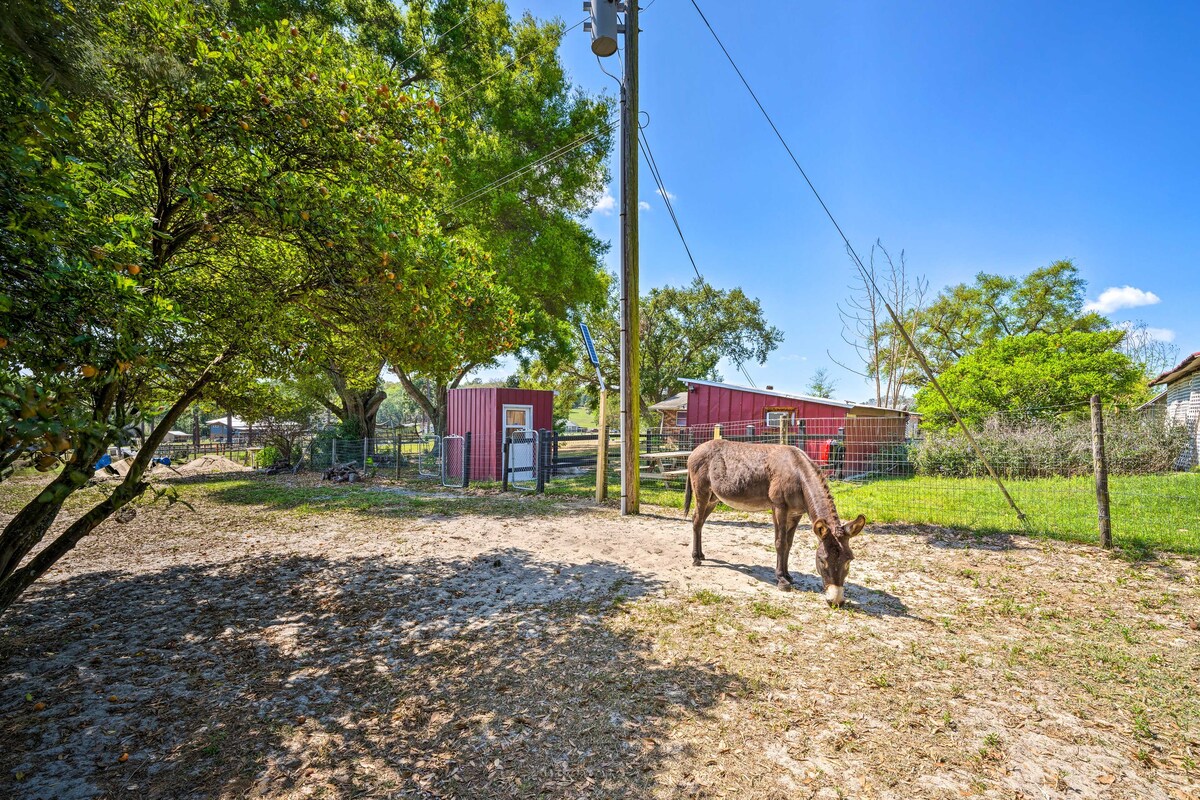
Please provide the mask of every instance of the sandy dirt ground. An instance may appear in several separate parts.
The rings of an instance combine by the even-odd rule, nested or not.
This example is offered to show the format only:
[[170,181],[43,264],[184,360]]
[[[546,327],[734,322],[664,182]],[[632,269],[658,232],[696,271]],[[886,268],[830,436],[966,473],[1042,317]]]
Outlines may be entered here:
[[799,532],[792,567],[798,590],[786,595],[773,588],[771,530],[766,515],[716,514],[706,529],[706,564],[690,565],[690,525],[669,508],[628,519],[581,501],[425,495],[400,487],[328,487],[290,476],[183,485],[184,505],[145,507],[130,524],[106,523],[0,620],[0,796],[17,798],[388,797],[1169,798],[1200,799],[1200,571],[1194,561],[1169,557],[1133,563],[1092,548],[1038,540],[899,526],[871,526],[856,540],[845,608],[830,611],[820,598],[808,529]]

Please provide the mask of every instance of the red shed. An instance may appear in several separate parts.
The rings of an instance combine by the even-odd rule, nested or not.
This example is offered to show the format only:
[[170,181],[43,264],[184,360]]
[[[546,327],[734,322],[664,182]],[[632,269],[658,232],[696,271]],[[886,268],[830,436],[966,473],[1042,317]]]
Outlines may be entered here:
[[696,379],[680,379],[688,386],[686,410],[688,426],[701,438],[711,438],[713,425],[721,424],[724,438],[755,437],[759,440],[774,433],[802,441],[804,450],[820,464],[828,461],[830,440],[838,438],[845,446],[843,471],[846,475],[864,472],[869,468],[871,456],[889,444],[905,442],[909,420],[916,416],[910,412],[843,401],[775,391],[771,388],[760,389]]
[[471,480],[500,480],[502,468],[502,441],[505,433],[522,430],[533,431],[553,428],[553,390],[542,390],[480,387],[453,389],[448,392],[448,409],[447,432],[452,435],[472,434]]

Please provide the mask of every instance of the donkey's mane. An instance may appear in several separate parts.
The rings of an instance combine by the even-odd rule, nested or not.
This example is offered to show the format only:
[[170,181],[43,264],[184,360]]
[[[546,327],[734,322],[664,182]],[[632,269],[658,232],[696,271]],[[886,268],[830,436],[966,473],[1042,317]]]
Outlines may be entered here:
[[[801,475],[810,508],[810,519],[825,518],[828,524],[837,529],[840,523],[830,488],[825,474],[811,459],[804,451],[798,449]],[[814,516],[811,511],[817,512]]]

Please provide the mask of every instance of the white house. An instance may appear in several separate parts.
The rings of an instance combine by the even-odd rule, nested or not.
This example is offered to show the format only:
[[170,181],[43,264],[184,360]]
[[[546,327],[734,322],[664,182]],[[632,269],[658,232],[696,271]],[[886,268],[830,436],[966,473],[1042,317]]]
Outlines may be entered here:
[[1176,366],[1164,372],[1151,382],[1151,385],[1162,385],[1166,387],[1164,397],[1166,409],[1166,419],[1170,422],[1187,425],[1191,438],[1190,447],[1185,451],[1177,465],[1186,469],[1197,465],[1200,454],[1200,352],[1195,352],[1184,359]]

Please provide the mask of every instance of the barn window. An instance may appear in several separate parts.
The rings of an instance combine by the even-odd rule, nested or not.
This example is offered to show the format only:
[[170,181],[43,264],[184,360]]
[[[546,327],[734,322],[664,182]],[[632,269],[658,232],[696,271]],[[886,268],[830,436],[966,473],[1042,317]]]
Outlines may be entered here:
[[790,424],[791,416],[791,411],[780,410],[782,411],[767,411],[765,417],[765,423],[767,428],[776,428],[785,427]]
[[679,411],[676,417],[676,423],[677,427],[687,427],[687,415],[686,411]]

